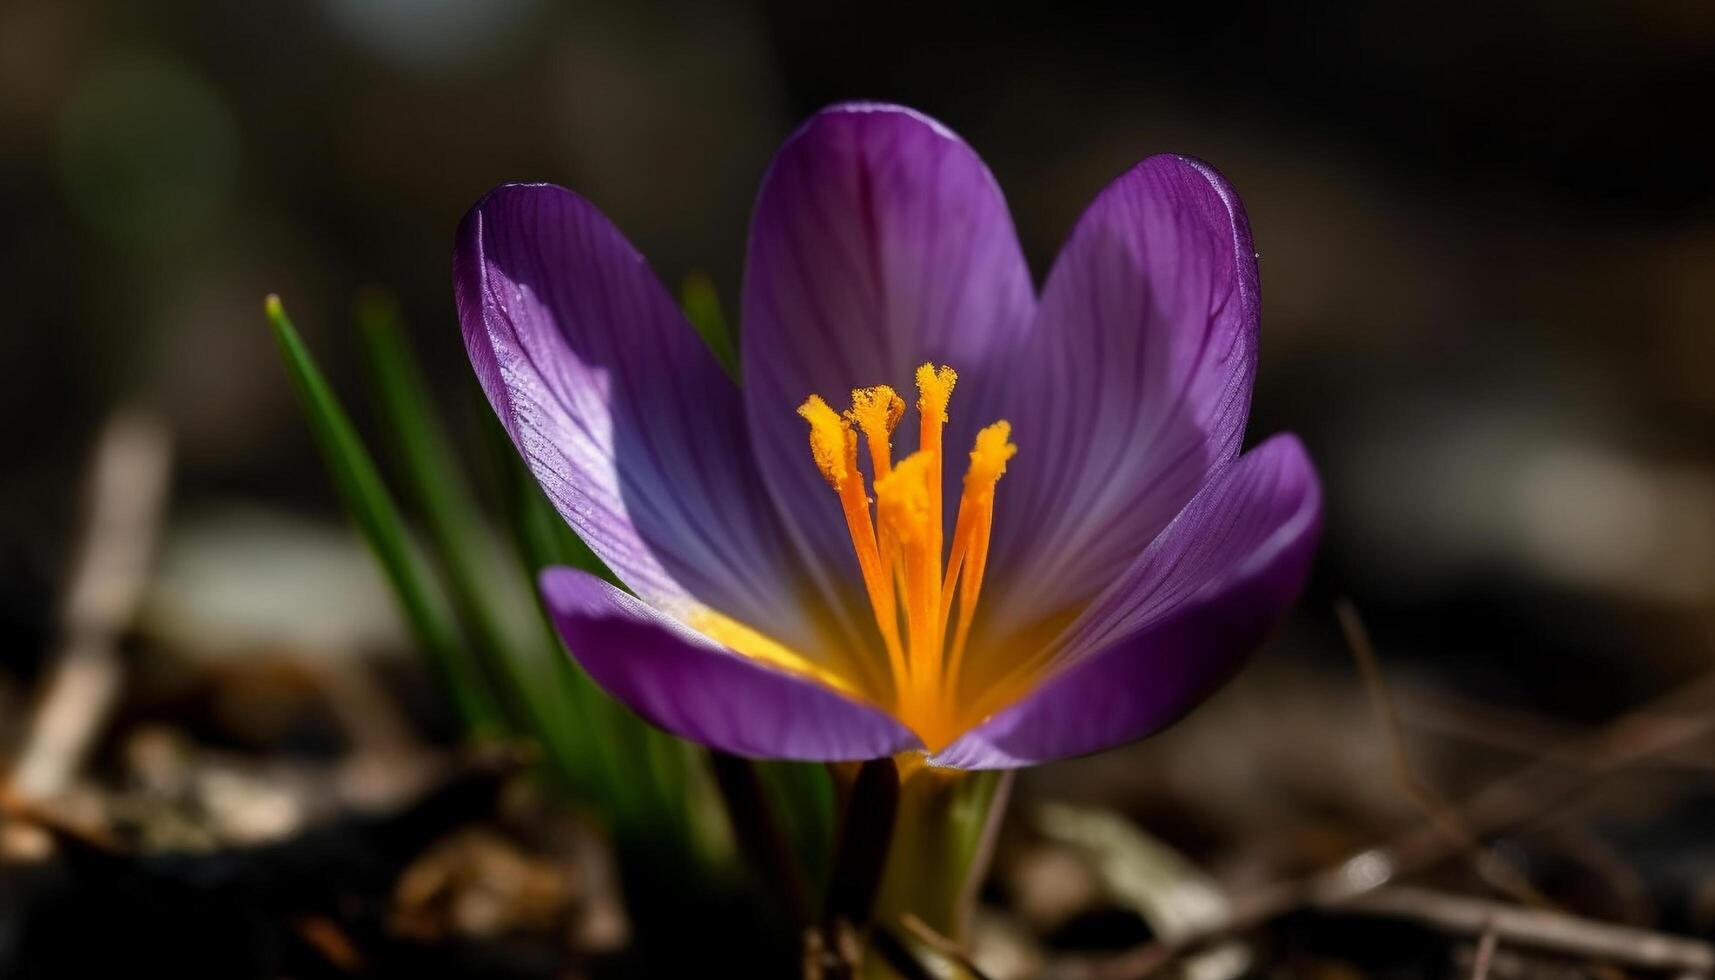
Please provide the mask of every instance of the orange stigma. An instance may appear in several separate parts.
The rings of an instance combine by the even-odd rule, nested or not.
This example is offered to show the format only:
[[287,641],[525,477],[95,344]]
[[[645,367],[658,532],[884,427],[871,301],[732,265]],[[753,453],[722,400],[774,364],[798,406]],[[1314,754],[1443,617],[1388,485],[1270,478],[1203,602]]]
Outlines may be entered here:
[[[950,547],[943,534],[943,430],[957,374],[950,368],[924,364],[916,370],[920,449],[896,463],[892,459],[891,434],[904,416],[905,402],[887,385],[853,390],[851,406],[842,416],[816,395],[810,395],[797,411],[809,424],[812,457],[840,500],[864,584],[890,665],[894,713],[921,738],[930,751],[939,750],[959,734],[963,712],[958,701],[959,678],[985,572],[992,528],[996,485],[1017,447],[1009,441],[1010,423],[1000,420],[980,430],[970,454]],[[857,464],[859,434],[868,448],[874,476],[874,514]]]

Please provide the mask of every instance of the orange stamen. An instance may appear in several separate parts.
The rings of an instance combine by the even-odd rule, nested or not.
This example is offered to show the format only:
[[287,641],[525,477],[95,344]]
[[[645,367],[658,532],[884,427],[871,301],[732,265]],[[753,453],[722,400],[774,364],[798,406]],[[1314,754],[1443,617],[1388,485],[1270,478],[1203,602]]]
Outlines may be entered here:
[[856,465],[856,436],[842,419],[819,396],[810,395],[797,411],[809,423],[812,454],[826,479],[838,494],[874,614],[896,676],[900,674],[906,662],[898,634],[892,575],[882,561],[861,474]]
[[[837,492],[892,670],[894,711],[934,751],[957,735],[965,713],[958,710],[957,689],[986,568],[993,517],[995,486],[1017,448],[1009,442],[1010,426],[1004,420],[982,429],[971,452],[950,548],[946,547],[943,523],[943,433],[956,374],[952,369],[925,364],[917,370],[920,449],[896,464],[891,460],[891,434],[903,416],[905,402],[886,385],[853,390],[851,407],[842,417],[812,394],[798,410],[809,423],[812,454],[823,475]],[[875,513],[873,521],[857,462],[857,439],[860,432],[867,443],[874,477]]]

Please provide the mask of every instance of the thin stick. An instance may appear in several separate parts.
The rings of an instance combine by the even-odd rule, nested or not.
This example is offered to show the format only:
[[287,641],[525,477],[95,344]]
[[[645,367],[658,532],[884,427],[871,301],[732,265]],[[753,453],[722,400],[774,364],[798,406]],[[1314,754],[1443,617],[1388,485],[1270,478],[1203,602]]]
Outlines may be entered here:
[[1408,886],[1390,886],[1323,908],[1329,912],[1409,920],[1448,933],[1485,937],[1492,934],[1496,941],[1610,964],[1654,971],[1680,971],[1706,975],[1715,969],[1715,945],[1699,940],[1588,919],[1561,912],[1523,908],[1506,903]]
[[[1701,710],[1679,716],[1675,712],[1715,696],[1715,670],[1620,716],[1562,747],[1550,760],[1534,762],[1469,796],[1457,809],[1461,823],[1480,839],[1528,822],[1561,806],[1566,798],[1620,769],[1672,753],[1715,732],[1715,711]],[[1461,851],[1433,822],[1405,833],[1384,846],[1367,849],[1311,876],[1257,888],[1234,898],[1228,917],[1169,943],[1149,942],[1102,962],[1063,969],[1055,977],[1143,980],[1180,957],[1231,935],[1257,927],[1308,905],[1328,905],[1360,896],[1404,876],[1433,866]],[[1574,774],[1566,773],[1566,759],[1578,759]]]
[[1472,869],[1492,887],[1526,904],[1543,907],[1553,905],[1521,872],[1485,847],[1464,823],[1456,809],[1420,775],[1407,750],[1404,728],[1385,680],[1372,641],[1355,607],[1349,599],[1341,598],[1334,607],[1350,650],[1357,663],[1367,691],[1383,725],[1391,750],[1396,778],[1407,796],[1451,843],[1469,855]]
[[[1410,729],[1505,752],[1516,757],[1542,759],[1575,769],[1585,764],[1585,760],[1564,757],[1564,747],[1573,739],[1587,733],[1583,727],[1553,720],[1525,711],[1478,703],[1452,694],[1401,690],[1393,692],[1403,720]],[[1715,760],[1706,748],[1693,745],[1666,754],[1650,763],[1667,772],[1688,772],[1706,776],[1715,771]]]
[[879,927],[871,933],[871,945],[884,963],[900,980],[936,980],[935,976],[917,957],[908,944],[894,931],[885,927]]
[[26,799],[47,799],[61,793],[77,773],[116,700],[124,671],[116,645],[132,622],[146,587],[167,495],[171,458],[171,439],[161,423],[135,412],[122,411],[111,418],[103,431],[91,465],[88,518],[64,605],[61,646],[56,650],[11,775],[10,792]]
[[1499,932],[1491,920],[1485,927],[1478,944],[1474,958],[1471,974],[1471,980],[1487,980],[1494,955],[1498,946]]
[[907,933],[932,950],[952,961],[968,973],[972,980],[992,980],[989,976],[978,966],[961,944],[937,931],[916,915],[908,912],[901,917],[901,925]]

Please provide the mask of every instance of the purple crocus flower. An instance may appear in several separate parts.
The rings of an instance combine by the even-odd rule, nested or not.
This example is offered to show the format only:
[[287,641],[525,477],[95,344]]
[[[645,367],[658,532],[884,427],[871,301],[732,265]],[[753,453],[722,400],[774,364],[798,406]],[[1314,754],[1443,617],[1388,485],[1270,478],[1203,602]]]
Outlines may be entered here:
[[[1037,295],[998,185],[973,151],[943,125],[897,105],[840,104],[815,115],[786,142],[765,177],[752,223],[742,302],[743,387],[731,382],[636,250],[589,201],[551,184],[505,184],[483,197],[460,226],[454,261],[456,296],[469,356],[495,411],[560,513],[630,590],[565,567],[543,573],[542,596],[570,649],[597,683],[659,727],[741,756],[850,761],[921,749],[935,765],[1006,769],[1100,750],[1159,730],[1208,694],[1265,635],[1300,591],[1321,526],[1321,489],[1301,442],[1280,434],[1240,455],[1256,364],[1260,296],[1251,234],[1236,194],[1208,165],[1178,156],[1152,156],[1118,178],[1088,207]],[[902,395],[916,386],[914,423]]]

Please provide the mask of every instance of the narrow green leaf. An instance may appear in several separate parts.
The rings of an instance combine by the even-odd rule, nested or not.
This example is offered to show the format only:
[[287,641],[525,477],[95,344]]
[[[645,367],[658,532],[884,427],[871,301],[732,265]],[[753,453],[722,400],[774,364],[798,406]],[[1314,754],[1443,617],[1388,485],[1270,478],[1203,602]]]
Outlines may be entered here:
[[[562,697],[588,718],[601,780],[597,798],[627,822],[624,832],[644,837],[673,837],[676,845],[704,851],[721,849],[708,839],[721,836],[696,823],[703,808],[699,800],[714,793],[700,760],[700,750],[649,725],[598,687],[564,649],[545,609],[541,611],[546,640],[564,665]],[[512,501],[509,512],[518,552],[532,580],[545,568],[557,565],[579,568],[622,588],[620,581],[572,530],[550,503],[497,424],[490,426],[494,466],[511,478],[504,495]]]
[[[586,720],[589,734],[581,761],[588,775],[587,796],[614,817],[618,834],[632,845],[713,865],[727,859],[731,845],[725,822],[708,814],[719,813],[719,800],[702,758],[702,750],[650,726],[594,683],[565,649],[544,608],[540,610],[543,648],[550,650],[560,668],[557,696],[568,712]],[[526,577],[532,581],[548,566],[568,566],[592,573],[619,587],[624,586],[557,513],[499,425],[488,412],[482,412],[486,471],[500,476],[498,491]]]
[[423,517],[460,617],[525,728],[537,738],[561,773],[578,788],[587,788],[594,778],[589,757],[600,752],[599,737],[580,698],[566,703],[563,654],[547,632],[529,624],[536,608],[520,598],[534,594],[534,584],[501,560],[432,401],[429,388],[400,323],[396,302],[387,294],[372,289],[360,297],[355,314],[391,441],[398,447],[406,488]]
[[707,274],[693,270],[684,277],[681,287],[681,305],[687,317],[723,367],[736,383],[740,380],[736,338],[724,314],[712,279]]
[[814,893],[820,895],[828,872],[828,863],[833,849],[837,811],[833,780],[825,764],[760,759],[755,765],[776,812],[780,814],[781,823]]
[[437,603],[431,577],[411,548],[405,525],[367,449],[286,314],[278,296],[269,295],[264,309],[315,437],[344,506],[382,566],[414,634],[440,676],[449,695],[470,732],[478,736],[499,735],[503,729],[502,717],[478,666]]
[[616,582],[612,575],[556,512],[522,462],[501,425],[483,405],[479,420],[479,454],[486,465],[478,468],[491,476],[487,486],[510,531],[519,572],[535,601],[537,633],[533,640],[555,662],[553,685],[564,712],[580,719],[583,732],[576,756],[575,790],[623,825],[636,823],[645,805],[644,785],[638,777],[638,736],[628,725],[627,713],[588,678],[565,649],[534,584],[543,569],[556,564],[577,567]]

